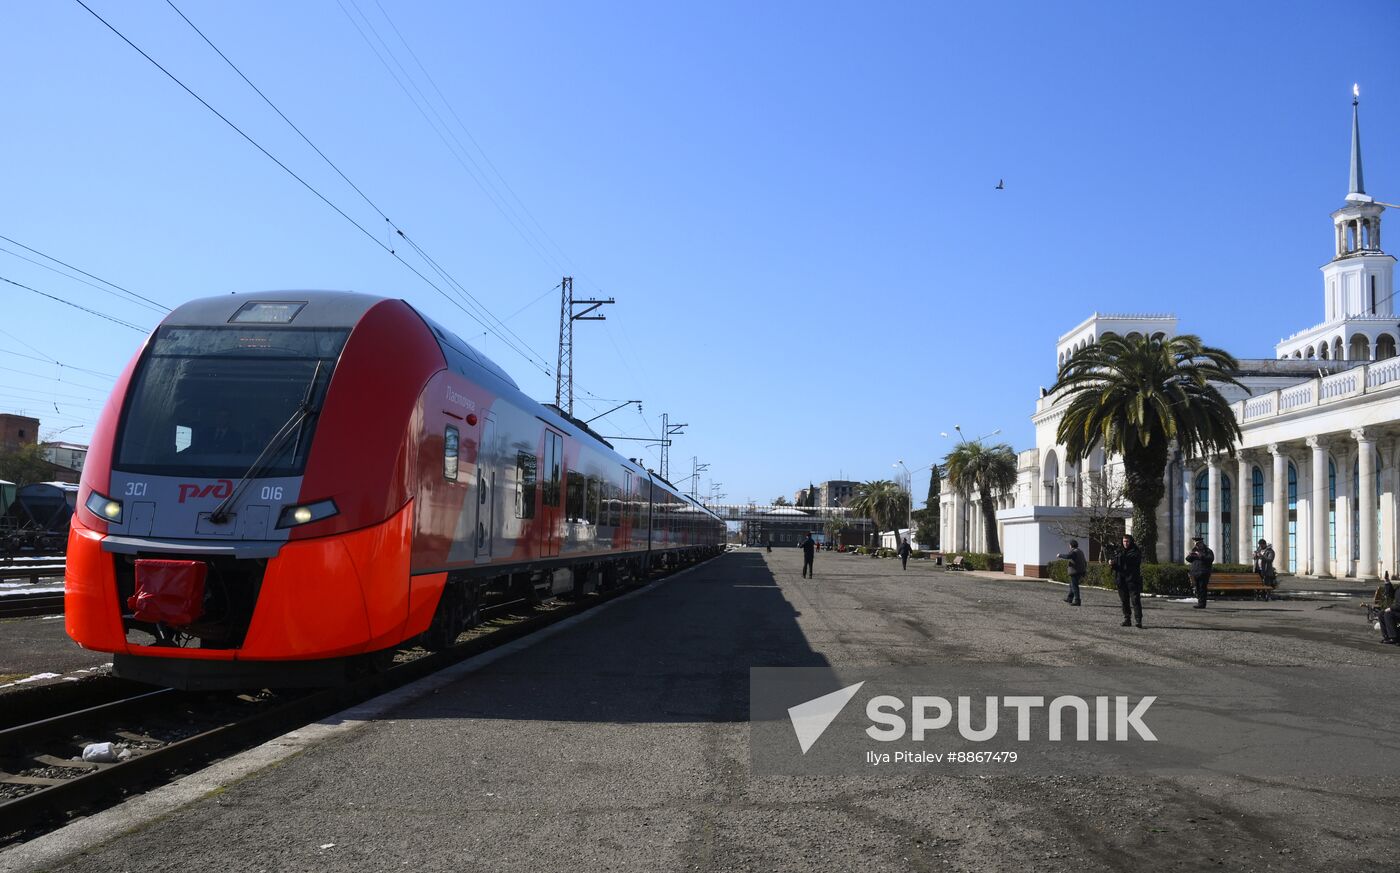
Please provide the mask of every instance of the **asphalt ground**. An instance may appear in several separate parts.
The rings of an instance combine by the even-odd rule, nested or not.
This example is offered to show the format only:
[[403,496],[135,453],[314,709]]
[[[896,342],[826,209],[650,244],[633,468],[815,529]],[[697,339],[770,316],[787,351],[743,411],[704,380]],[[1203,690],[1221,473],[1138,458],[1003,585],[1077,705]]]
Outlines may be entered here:
[[[102,669],[111,663],[111,654],[86,650],[77,645],[65,632],[63,615],[0,619],[0,697],[19,689],[63,680],[64,676],[87,675],[87,671]],[[48,678],[34,679],[37,675]]]
[[[1354,603],[1214,602],[1205,612],[1161,599],[1146,602],[1145,629],[1121,628],[1116,593],[1089,589],[1081,609],[1064,605],[1062,585],[948,573],[916,562],[904,573],[896,561],[823,554],[813,581],[799,579],[800,552],[744,550],[658,585],[355,729],[339,733],[93,846],[52,866],[77,871],[222,869],[239,870],[1007,870],[1393,870],[1400,851],[1400,788],[1386,783],[1246,779],[1189,773],[1173,776],[998,773],[959,777],[928,769],[880,778],[753,776],[749,761],[747,711],[749,667],[922,665],[955,662],[1009,665],[1284,666],[1345,663],[1376,671],[1378,690],[1394,694],[1400,653],[1376,643]],[[1375,703],[1398,714],[1394,696]]]

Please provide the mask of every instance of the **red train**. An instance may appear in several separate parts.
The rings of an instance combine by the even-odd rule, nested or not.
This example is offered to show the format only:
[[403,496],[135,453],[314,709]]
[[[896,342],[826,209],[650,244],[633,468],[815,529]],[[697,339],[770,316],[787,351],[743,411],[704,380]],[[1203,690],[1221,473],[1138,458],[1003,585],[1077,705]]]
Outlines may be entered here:
[[229,295],[192,301],[169,314],[121,374],[99,420],[86,461],[67,548],[66,629],[85,648],[114,653],[115,674],[181,688],[314,685],[340,681],[348,668],[418,639],[441,648],[476,621],[483,598],[502,591],[538,598],[611,586],[656,567],[717,554],[724,541],[724,522],[560,411],[528,399],[502,369],[403,301],[350,293],[298,292]]

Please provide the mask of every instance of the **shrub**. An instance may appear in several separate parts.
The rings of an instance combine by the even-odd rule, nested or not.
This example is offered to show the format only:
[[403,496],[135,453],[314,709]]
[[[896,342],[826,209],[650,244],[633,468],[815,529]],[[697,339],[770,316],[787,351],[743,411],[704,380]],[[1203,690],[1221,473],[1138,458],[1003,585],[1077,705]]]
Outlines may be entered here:
[[[1186,566],[1178,564],[1143,564],[1142,569],[1144,593],[1172,596],[1189,596],[1192,590]],[[1107,563],[1091,563],[1082,584],[1094,587],[1115,588],[1112,570]],[[1048,570],[1050,578],[1059,582],[1068,582],[1068,561],[1057,560],[1050,563]]]
[[980,570],[1001,571],[1003,567],[1003,556],[998,553],[982,553],[956,552],[945,555],[945,563],[951,564],[955,557],[963,557],[963,566],[971,569]]
[[895,557],[897,553],[894,549],[882,547],[876,551],[877,556],[883,558],[890,558]]
[[862,555],[866,555],[870,554],[870,549],[862,544],[861,546],[857,546],[854,550],[855,554]]
[[1213,565],[1213,572],[1222,573],[1254,573],[1255,571],[1252,564],[1231,563],[1217,563]]
[[911,550],[910,557],[914,559],[922,559],[928,556],[926,554],[923,550]]

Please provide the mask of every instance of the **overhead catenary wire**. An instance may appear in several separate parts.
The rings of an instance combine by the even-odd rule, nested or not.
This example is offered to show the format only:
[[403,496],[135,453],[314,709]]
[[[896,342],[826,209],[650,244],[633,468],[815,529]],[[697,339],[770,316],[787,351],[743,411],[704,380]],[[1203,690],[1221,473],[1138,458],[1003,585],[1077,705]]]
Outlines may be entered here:
[[375,0],[375,4],[430,85],[459,127],[471,142],[493,173],[540,234],[566,262],[573,266],[573,261],[536,218],[527,205],[519,196],[462,120],[452,103],[448,99],[379,0]]
[[0,275],[0,280],[9,284],[90,314],[135,331],[142,333],[147,333],[148,329],[100,311],[66,300],[61,297],[45,292]]
[[8,349],[0,349],[0,353],[37,361],[54,364],[60,367],[78,372],[111,380],[117,378],[112,374],[80,367],[60,361],[5,330],[0,329],[0,334],[34,351],[37,355],[28,355]]
[[[475,321],[495,333],[492,327],[466,308],[450,294],[399,255],[395,249],[379,239],[351,216],[264,147],[135,43],[82,0],[73,0],[120,39],[144,58],[188,94],[332,210],[357,229],[368,240],[391,255],[426,284]],[[541,369],[547,376],[551,374],[548,369],[521,353],[534,366]],[[502,338],[506,345],[519,352],[508,339]]]
[[[433,104],[427,98],[367,17],[354,1],[349,1],[370,32],[383,48],[383,52],[376,46],[341,0],[337,0],[337,4],[350,22],[386,70],[456,161],[481,189],[487,198],[541,260],[561,273],[566,272],[564,267],[547,253],[524,229],[518,220],[502,204],[500,195],[488,183],[480,166],[455,136]],[[389,61],[399,68],[403,78],[391,67]],[[408,90],[410,86],[419,93],[417,98]],[[475,171],[463,160],[463,156],[476,167]],[[437,119],[429,117],[425,104]],[[456,143],[456,148],[447,140],[449,135]],[[409,85],[404,84],[405,78]]]
[[[73,265],[4,235],[0,235],[0,239],[62,266],[116,290],[116,292],[72,276],[68,277],[116,297],[157,312],[168,313],[170,308],[150,298],[86,271]],[[55,268],[11,252],[6,253],[61,275],[68,275]]]

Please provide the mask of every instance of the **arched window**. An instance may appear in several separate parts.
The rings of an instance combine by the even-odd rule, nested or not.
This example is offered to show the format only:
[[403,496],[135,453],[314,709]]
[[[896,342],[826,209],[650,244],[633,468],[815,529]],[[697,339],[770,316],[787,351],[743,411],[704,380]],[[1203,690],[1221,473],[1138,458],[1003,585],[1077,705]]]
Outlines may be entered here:
[[1328,465],[1329,494],[1328,501],[1330,556],[1332,561],[1336,562],[1336,500],[1337,496],[1336,485],[1336,469],[1334,461],[1329,458]]
[[1391,358],[1396,356],[1396,342],[1395,337],[1388,333],[1383,333],[1377,339],[1375,349],[1375,360],[1382,360]]
[[1326,361],[1329,357],[1329,347],[1327,343],[1323,341],[1318,348],[1319,358]]
[[1314,346],[1310,346],[1305,350],[1304,357],[1308,359],[1314,359],[1316,356],[1316,351]]
[[1296,468],[1290,460],[1287,472],[1288,480],[1287,485],[1288,533],[1287,554],[1288,570],[1296,572],[1297,562],[1297,476]]
[[1252,472],[1252,515],[1251,520],[1252,534],[1252,542],[1255,543],[1264,538],[1264,498],[1265,494],[1264,473],[1260,467],[1254,466]]
[[1059,485],[1058,481],[1059,473],[1059,466],[1056,454],[1052,451],[1047,454],[1044,464],[1044,472],[1043,481],[1045,506],[1060,506]]
[[1233,492],[1232,485],[1229,475],[1222,472],[1220,476],[1221,512],[1221,554],[1216,557],[1218,561],[1229,563],[1234,561],[1233,522]]
[[1370,345],[1369,338],[1364,335],[1359,334],[1352,337],[1350,343],[1350,350],[1349,357],[1353,360],[1367,360],[1370,356]]
[[1195,522],[1193,535],[1208,541],[1209,503],[1208,472],[1203,469],[1194,479],[1195,505]]
[[1333,342],[1333,351],[1332,358],[1335,360],[1342,360],[1344,356],[1343,351],[1343,342],[1341,337],[1336,337]]

